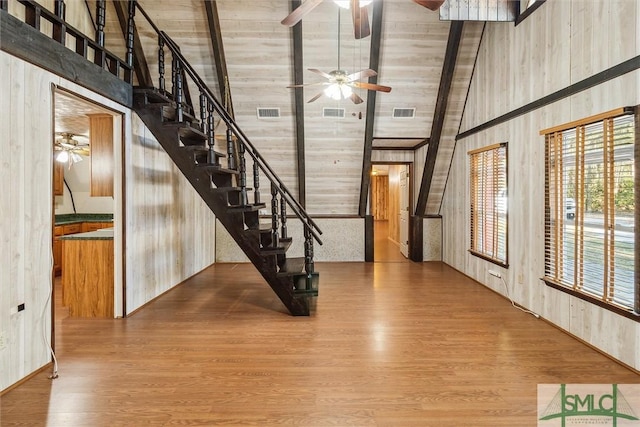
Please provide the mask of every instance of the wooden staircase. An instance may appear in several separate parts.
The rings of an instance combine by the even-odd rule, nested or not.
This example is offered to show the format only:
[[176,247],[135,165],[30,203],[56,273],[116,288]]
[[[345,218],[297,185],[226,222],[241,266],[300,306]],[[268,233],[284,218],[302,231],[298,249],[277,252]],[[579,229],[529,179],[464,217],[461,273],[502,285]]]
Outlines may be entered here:
[[[134,110],[177,166],[288,309],[292,315],[309,315],[314,307],[318,291],[319,274],[314,270],[313,241],[323,244],[319,237],[321,231],[269,166],[229,114],[182,55],[178,46],[162,31],[158,31],[159,47],[159,83],[157,88],[134,87]],[[304,233],[304,258],[288,258],[286,254],[293,241],[287,226],[289,218],[301,220]],[[260,178],[269,180],[270,211],[264,223],[259,211],[267,209],[267,204],[261,201]],[[218,120],[224,121],[226,128],[226,147],[219,149],[216,145],[215,125]],[[169,49],[171,57],[171,92],[165,89],[164,50]],[[193,106],[188,90],[189,86],[198,88],[198,105]],[[247,158],[253,161],[251,169],[253,180],[252,189],[247,186]]]

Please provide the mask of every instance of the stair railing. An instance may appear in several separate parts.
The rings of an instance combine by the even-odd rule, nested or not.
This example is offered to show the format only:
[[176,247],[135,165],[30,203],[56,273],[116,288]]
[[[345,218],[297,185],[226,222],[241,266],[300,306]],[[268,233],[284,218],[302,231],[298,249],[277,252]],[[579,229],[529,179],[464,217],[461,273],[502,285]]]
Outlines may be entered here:
[[[152,27],[158,36],[160,79],[160,87],[164,88],[164,47],[168,48],[173,58],[174,86],[174,99],[179,117],[181,119],[184,103],[181,92],[186,84],[183,80],[183,76],[188,75],[200,92],[200,116],[204,117],[203,105],[208,104],[208,123],[212,123],[212,115],[211,106],[225,123],[227,127],[227,148],[229,159],[228,168],[240,171],[241,204],[248,204],[248,196],[246,190],[246,167],[244,155],[248,153],[254,162],[253,174],[255,191],[254,202],[259,203],[259,169],[271,183],[272,205],[272,225],[276,228],[272,231],[280,237],[287,234],[285,202],[303,225],[305,240],[304,246],[305,258],[305,271],[309,274],[313,273],[313,241],[323,244],[319,236],[323,233],[318,226],[310,217],[303,207],[293,196],[291,192],[281,180],[239,127],[223,105],[218,100],[181,52],[178,45],[163,31],[158,28],[144,10],[136,1],[131,1],[136,6],[130,9],[130,21],[136,13],[133,9],[137,8]],[[239,160],[239,164],[233,163],[233,136],[237,137]],[[278,202],[274,199],[279,196],[281,206],[278,213]],[[278,232],[279,224],[283,228]],[[133,51],[132,45],[128,51]],[[207,129],[211,131],[210,124]]]

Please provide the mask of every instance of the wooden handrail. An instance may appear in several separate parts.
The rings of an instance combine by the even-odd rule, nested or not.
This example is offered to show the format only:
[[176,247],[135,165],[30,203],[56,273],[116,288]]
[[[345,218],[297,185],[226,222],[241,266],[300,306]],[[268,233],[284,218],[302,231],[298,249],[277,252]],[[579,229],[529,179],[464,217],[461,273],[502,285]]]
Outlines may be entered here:
[[140,5],[136,1],[136,7],[145,18],[171,52],[172,56],[179,61],[184,71],[213,105],[217,113],[237,138],[240,143],[247,147],[247,151],[265,175],[276,187],[281,196],[292,209],[295,215],[300,219],[304,226],[318,243],[322,244],[320,236],[322,232],[318,226],[299,203],[292,195],[290,191],[260,154],[244,133],[238,126],[226,109],[218,100],[213,93],[180,51],[179,47],[168,34],[158,28]]

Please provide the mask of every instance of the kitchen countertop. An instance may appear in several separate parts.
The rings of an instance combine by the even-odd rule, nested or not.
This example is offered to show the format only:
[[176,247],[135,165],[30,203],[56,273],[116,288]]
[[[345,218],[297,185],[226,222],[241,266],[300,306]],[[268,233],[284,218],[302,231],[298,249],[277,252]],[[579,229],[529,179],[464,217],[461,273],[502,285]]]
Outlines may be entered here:
[[113,214],[107,214],[85,213],[81,213],[79,214],[63,214],[55,215],[55,225],[65,225],[86,222],[113,222]]
[[59,240],[113,240],[113,228],[105,228],[98,230],[89,232],[72,234],[61,236],[60,235]]

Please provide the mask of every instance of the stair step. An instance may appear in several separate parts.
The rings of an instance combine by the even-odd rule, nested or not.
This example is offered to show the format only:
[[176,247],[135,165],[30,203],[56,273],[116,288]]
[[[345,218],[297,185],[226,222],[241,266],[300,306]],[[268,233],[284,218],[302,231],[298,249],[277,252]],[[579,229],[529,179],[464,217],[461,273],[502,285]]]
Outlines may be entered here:
[[228,210],[230,211],[239,212],[253,212],[258,211],[261,209],[266,208],[266,206],[263,202],[258,204],[238,205],[234,205],[228,206]]
[[197,170],[202,170],[212,175],[216,174],[221,175],[237,175],[240,173],[234,170],[223,168],[222,166],[214,164],[197,164],[196,167]]
[[159,104],[168,104],[170,105],[174,102],[171,96],[168,92],[160,90],[157,88],[138,87],[134,89],[134,94],[139,94],[144,95],[148,103]]
[[[199,154],[207,154],[209,150],[210,149],[206,146],[198,145],[186,145],[182,147],[180,147],[180,148],[185,151],[192,153]],[[225,158],[227,155],[224,153],[219,152],[214,150],[214,155],[217,157],[221,158]]]
[[[167,121],[175,121],[177,116],[177,109],[174,104],[170,105],[164,106],[163,111],[163,118]],[[190,108],[186,108],[186,105],[183,109],[183,121],[191,123],[193,125],[201,122],[193,115],[193,113]]]
[[163,127],[176,128],[180,137],[180,140],[184,146],[195,145],[202,146],[204,142],[208,139],[206,134],[202,132],[198,129],[194,127],[188,122],[164,122]]
[[261,253],[264,255],[271,255],[284,254],[292,244],[292,238],[288,238],[286,239],[281,239],[279,243],[276,247],[267,247],[261,248]]
[[277,274],[282,277],[283,276],[289,276],[302,274],[304,269],[305,263],[305,258],[287,258],[284,264],[280,269]]
[[[293,275],[294,289],[294,294],[299,295],[311,297],[311,303],[315,303],[315,298],[312,297],[318,297],[319,277],[319,272],[312,272],[309,278],[306,272],[302,272],[301,274],[297,275]],[[310,307],[311,310],[314,307]]]
[[[225,193],[234,192],[238,192],[242,190],[242,188],[240,187],[216,187],[211,189],[214,192]],[[248,192],[254,190],[251,188],[246,188],[247,193]]]

